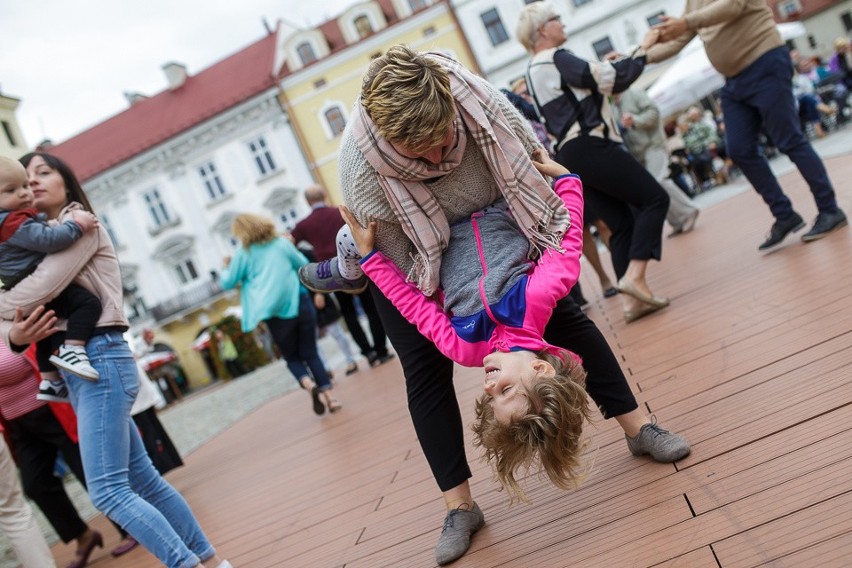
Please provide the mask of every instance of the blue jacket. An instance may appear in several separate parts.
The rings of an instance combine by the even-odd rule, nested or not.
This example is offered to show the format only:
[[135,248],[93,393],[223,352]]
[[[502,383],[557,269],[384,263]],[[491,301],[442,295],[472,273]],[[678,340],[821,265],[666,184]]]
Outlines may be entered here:
[[231,289],[241,284],[242,326],[243,333],[251,331],[262,321],[273,317],[288,319],[297,317],[299,308],[299,294],[304,291],[299,282],[298,269],[309,262],[306,258],[289,240],[279,237],[269,242],[252,244],[247,248],[239,248],[230,263],[221,273],[221,283],[224,289]]

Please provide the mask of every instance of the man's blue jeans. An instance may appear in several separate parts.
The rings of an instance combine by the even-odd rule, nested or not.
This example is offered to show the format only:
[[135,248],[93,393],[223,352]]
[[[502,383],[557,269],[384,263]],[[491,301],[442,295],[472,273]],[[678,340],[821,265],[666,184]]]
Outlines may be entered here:
[[721,93],[721,99],[729,155],[740,168],[748,180],[765,201],[776,219],[784,219],[795,213],[790,200],[783,192],[758,144],[758,138],[762,127],[777,148],[792,160],[808,184],[820,212],[832,213],[837,210],[835,194],[823,163],[802,132],[792,88],[793,69],[787,48],[782,46],[765,53],[738,75],[727,79]]
[[139,389],[136,362],[121,333],[110,332],[91,337],[86,347],[91,363],[99,372],[100,378],[94,382],[63,372],[77,416],[79,444],[90,497],[95,507],[117,523],[169,568],[189,568],[197,566],[200,560],[212,557],[215,553],[185,500],[156,470],[146,452],[140,436],[129,413]]

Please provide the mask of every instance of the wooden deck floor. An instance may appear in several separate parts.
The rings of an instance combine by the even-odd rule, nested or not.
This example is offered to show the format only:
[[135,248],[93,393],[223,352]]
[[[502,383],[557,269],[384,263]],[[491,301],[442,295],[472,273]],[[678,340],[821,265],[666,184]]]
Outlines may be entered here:
[[[693,444],[693,455],[673,466],[631,457],[616,423],[599,421],[593,427],[596,450],[593,475],[580,490],[563,493],[534,478],[525,485],[534,504],[509,507],[472,449],[473,491],[488,520],[469,551],[454,567],[725,567],[843,567],[852,565],[852,331],[852,228],[807,246],[795,240],[783,249],[763,257],[755,250],[771,222],[769,212],[750,190],[702,212],[695,232],[664,242],[664,261],[650,268],[653,290],[673,298],[670,308],[628,326],[622,322],[619,299],[597,299],[589,313],[610,340],[642,404],[665,426],[684,434]],[[215,545],[238,568],[328,568],[431,567],[444,510],[410,424],[397,362],[341,380],[338,393],[346,408],[337,415],[314,418],[301,391],[273,400],[188,457],[187,466],[168,475],[171,482],[186,496]],[[826,160],[843,206],[852,213],[852,159],[848,156]],[[149,552],[138,550],[116,561],[100,550],[89,565],[99,568],[147,568],[159,565]],[[468,422],[482,379],[480,370],[461,370],[455,383]],[[782,177],[782,185],[808,221],[815,215],[813,201],[797,173]],[[590,299],[600,294],[592,271],[585,270],[582,281]],[[107,549],[116,544],[116,535],[100,517],[93,522],[108,536]],[[59,567],[69,561],[73,546],[54,547]]]

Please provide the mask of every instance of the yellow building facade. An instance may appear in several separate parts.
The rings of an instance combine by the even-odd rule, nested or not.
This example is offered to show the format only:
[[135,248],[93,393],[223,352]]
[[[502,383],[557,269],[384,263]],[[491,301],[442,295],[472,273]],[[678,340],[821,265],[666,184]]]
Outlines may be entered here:
[[342,130],[349,118],[355,99],[360,91],[362,78],[371,60],[382,54],[392,45],[405,44],[419,51],[433,50],[447,52],[469,68],[476,71],[476,64],[465,38],[448,3],[440,2],[389,25],[381,20],[381,11],[371,12],[370,8],[378,8],[378,2],[365,2],[352,8],[337,19],[343,27],[346,21],[360,22],[372,15],[371,25],[385,27],[374,31],[356,42],[323,56],[321,30],[295,32],[282,43],[283,50],[291,55],[306,45],[316,44],[318,59],[309,65],[289,73],[280,82],[282,104],[296,130],[315,177],[328,188],[331,199],[336,203],[341,203],[340,182],[338,178],[337,154]]
[[28,150],[16,116],[16,110],[21,100],[0,93],[0,155],[15,159],[17,159],[27,152]]

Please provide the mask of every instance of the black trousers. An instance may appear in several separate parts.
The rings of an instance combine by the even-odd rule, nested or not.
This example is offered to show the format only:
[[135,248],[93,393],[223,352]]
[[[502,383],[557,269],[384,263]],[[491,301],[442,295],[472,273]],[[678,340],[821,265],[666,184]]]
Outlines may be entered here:
[[349,332],[364,357],[369,357],[372,351],[378,357],[385,357],[388,353],[385,329],[374,304],[370,293],[362,293],[357,295],[368,320],[373,341],[373,345],[371,345],[359,321],[354,301],[354,295],[338,292],[333,295],[337,300],[343,317]]
[[666,192],[648,171],[628,153],[622,145],[593,136],[584,136],[567,142],[558,152],[556,160],[582,178],[586,205],[612,229],[610,248],[612,261],[616,277],[620,279],[625,273],[630,260],[660,260],[662,247],[662,231],[670,201]]
[[[63,458],[73,473],[84,487],[87,487],[78,445],[72,441],[48,406],[45,405],[20,417],[8,421],[10,435],[15,451],[25,494],[36,503],[61,539],[66,543],[82,535],[88,527],[79,515],[65,490],[62,480],[54,475],[54,466],[58,452],[62,453]],[[113,523],[123,538],[127,533]]]
[[46,309],[53,309],[58,317],[67,319],[67,331],[61,340],[53,336],[43,339],[37,343],[36,359],[40,371],[45,372],[56,371],[55,366],[49,362],[49,357],[58,346],[65,340],[79,340],[88,341],[92,334],[101,315],[102,305],[99,299],[87,289],[79,285],[71,283],[57,297],[46,305]]
[[[419,442],[441,491],[447,491],[471,477],[464,446],[464,427],[453,384],[453,363],[400,314],[389,300],[371,283],[370,289],[390,340],[399,357],[405,377],[409,410]],[[638,405],[614,354],[596,326],[570,298],[559,300],[543,336],[549,343],[569,349],[582,357],[587,374],[587,391],[607,419],[636,409]]]

